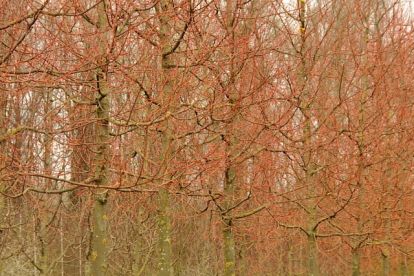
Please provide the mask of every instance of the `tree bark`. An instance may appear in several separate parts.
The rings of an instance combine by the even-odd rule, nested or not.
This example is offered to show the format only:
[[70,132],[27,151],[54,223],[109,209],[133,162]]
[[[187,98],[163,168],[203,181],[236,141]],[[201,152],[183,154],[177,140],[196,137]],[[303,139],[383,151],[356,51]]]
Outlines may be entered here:
[[[98,28],[102,33],[99,39],[99,54],[97,62],[99,66],[97,70],[96,77],[98,91],[97,96],[97,104],[96,115],[97,119],[96,128],[96,135],[97,153],[95,157],[96,166],[95,177],[95,183],[97,187],[108,186],[108,174],[109,148],[109,121],[110,99],[110,89],[107,80],[106,72],[107,64],[106,52],[107,50],[107,43],[108,22],[106,14],[106,0],[102,0],[98,5]],[[108,264],[106,263],[107,245],[107,190],[99,188],[95,190],[93,216],[92,250],[91,261],[92,259],[91,276],[102,276],[106,274]]]
[[308,245],[308,266],[310,276],[319,276],[319,272],[318,253],[316,235],[316,229],[318,213],[318,207],[315,201],[317,194],[314,172],[315,168],[312,153],[312,137],[313,135],[311,125],[312,127],[312,99],[306,87],[307,77],[308,79],[307,66],[307,58],[306,53],[307,49],[306,40],[306,4],[305,0],[299,0],[298,3],[300,31],[300,63],[298,73],[298,84],[301,95],[303,98],[300,108],[304,118],[304,121],[302,130],[304,150],[303,157],[304,164],[305,184],[309,189],[307,213],[308,215],[307,239]]
[[312,276],[318,276],[319,274],[318,252],[316,241],[315,233],[310,233],[312,234],[308,234],[309,257],[309,275]]
[[360,255],[359,248],[355,248],[357,249],[352,250],[352,276],[360,276]]
[[161,137],[161,151],[159,161],[160,165],[159,180],[160,189],[158,193],[158,276],[173,276],[172,257],[171,230],[171,216],[169,188],[171,184],[171,175],[168,171],[171,166],[170,161],[173,153],[172,142],[172,138],[173,132],[171,120],[168,115],[173,111],[171,102],[174,97],[172,94],[174,82],[170,74],[174,65],[171,59],[171,41],[173,34],[173,30],[170,25],[171,15],[173,11],[173,4],[171,0],[161,1],[156,7],[161,25],[159,30],[160,36],[160,41],[162,49],[161,63],[163,82],[162,93],[163,103],[168,107],[166,113],[166,119],[163,124],[160,135]]
[[[223,218],[223,228],[224,250],[224,256],[225,264],[224,271],[224,276],[236,276],[236,267],[235,244],[234,235],[232,227],[232,218]],[[226,170],[225,176],[225,190],[224,192],[227,199],[226,200],[225,208],[227,209],[231,208],[233,203],[234,190],[235,168],[231,167]]]
[[[224,132],[226,147],[225,153],[226,153],[224,188],[225,203],[224,208],[226,211],[233,207],[235,194],[236,172],[235,164],[232,164],[232,157],[236,155],[236,146],[237,142],[234,131],[234,125],[237,120],[237,109],[235,105],[239,99],[237,92],[234,86],[236,76],[234,60],[235,35],[234,30],[234,23],[237,10],[237,3],[233,0],[229,0],[226,5],[226,30],[230,40],[229,68],[230,74],[229,81],[227,85],[229,103],[232,107],[230,113],[230,121],[226,126]],[[222,219],[223,223],[223,229],[222,231],[224,243],[224,276],[236,276],[236,255],[235,242],[232,224],[232,220],[229,216],[230,214],[226,213]]]

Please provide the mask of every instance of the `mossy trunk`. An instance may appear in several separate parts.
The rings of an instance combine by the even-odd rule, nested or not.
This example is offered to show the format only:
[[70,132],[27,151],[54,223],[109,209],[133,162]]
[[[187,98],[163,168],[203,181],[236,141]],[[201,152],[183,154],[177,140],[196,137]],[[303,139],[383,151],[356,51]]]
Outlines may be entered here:
[[[104,276],[107,269],[106,257],[107,251],[107,191],[104,189],[96,189],[94,197],[93,222],[92,245],[92,252],[91,259],[92,263],[91,272],[91,276]],[[109,113],[109,99],[107,94],[103,99],[99,100],[97,113],[99,121],[97,128],[98,134],[97,145],[98,143],[98,151],[96,159],[97,164],[96,175],[95,174],[97,187],[108,186],[108,173],[107,162],[109,151],[108,139],[109,135],[108,123]]]
[[[0,89],[0,137],[4,137],[6,135],[7,131],[5,127],[6,126],[7,110],[7,104],[8,96],[5,90]],[[6,206],[6,202],[7,204],[6,197],[2,194],[6,191],[6,186],[3,180],[3,174],[0,169],[0,228],[1,231],[6,226],[5,216]],[[6,163],[5,156],[7,156],[7,142],[4,140],[0,140],[0,168],[3,169]],[[3,270],[3,261],[0,257],[0,276],[4,275]],[[0,230],[0,235],[4,235],[3,234]]]
[[[315,223],[316,225],[317,213],[317,208],[316,206],[312,206],[309,210],[309,228],[307,232],[308,256],[309,276],[319,276],[319,269],[318,252],[316,234],[316,230],[314,227]],[[315,205],[314,201],[310,202],[314,205]]]
[[223,224],[224,224],[223,228],[224,246],[224,253],[225,261],[224,276],[235,276],[236,274],[235,261],[235,248],[234,235],[231,228],[231,220],[223,220]]
[[160,165],[159,175],[160,179],[159,181],[160,189],[158,195],[158,243],[157,247],[158,251],[158,276],[173,276],[172,257],[171,221],[170,198],[170,194],[169,189],[171,185],[171,181],[172,175],[168,172],[171,167],[170,159],[173,154],[173,132],[171,119],[169,116],[174,110],[174,103],[173,88],[175,81],[171,75],[174,65],[171,57],[172,53],[172,47],[174,31],[170,25],[171,15],[174,11],[172,0],[164,0],[159,2],[155,7],[161,24],[159,32],[161,47],[162,48],[161,63],[163,83],[162,92],[163,104],[168,107],[166,113],[166,118],[161,127],[161,152],[158,161]]
[[401,276],[407,276],[409,275],[409,271],[407,263],[407,259],[406,256],[401,256],[402,258],[400,264],[400,266]]
[[158,276],[169,276],[173,275],[172,264],[172,258],[171,235],[171,221],[170,206],[169,191],[165,189],[159,190],[158,201]]
[[103,276],[107,274],[108,265],[106,261],[107,247],[107,190],[99,187],[104,187],[108,186],[108,172],[109,150],[109,121],[110,99],[110,90],[107,81],[106,69],[108,65],[107,62],[107,43],[108,22],[106,14],[106,8],[107,2],[104,0],[98,4],[98,27],[102,32],[99,42],[99,55],[97,59],[98,67],[96,75],[97,87],[97,102],[96,115],[97,119],[96,128],[96,143],[97,147],[95,159],[96,166],[95,173],[95,185],[99,188],[95,190],[94,200],[93,221],[91,262],[91,276]]
[[386,247],[382,249],[382,276],[389,276],[390,274],[390,253],[388,248]]
[[246,247],[247,249],[247,244],[242,244],[244,245],[241,245],[239,256],[239,276],[245,276],[249,275],[247,273],[247,252]]
[[[39,232],[36,234],[38,235],[40,256],[39,257],[38,267],[40,270],[40,276],[48,275],[50,270],[49,265],[50,260],[48,254],[48,250],[47,246],[48,242],[48,224],[50,224],[52,219],[49,215],[47,209],[48,207],[45,203],[46,212],[43,214],[39,214],[40,217],[39,222]],[[44,158],[43,162],[44,167],[44,171],[46,175],[52,175],[52,139],[48,135],[44,135]],[[43,96],[44,108],[44,114],[48,114],[53,104],[52,94],[50,92],[46,92]],[[46,189],[51,189],[51,180],[45,178],[44,187]],[[50,127],[47,121],[45,123],[45,129],[49,129]],[[39,201],[44,202],[42,197]]]
[[93,228],[93,235],[92,242],[93,249],[91,259],[92,257],[91,276],[104,276],[107,269],[106,257],[107,251],[107,212],[106,195],[102,194],[101,195],[97,194],[95,198],[94,206],[93,219],[94,223]]
[[230,105],[232,105],[230,113],[230,119],[225,128],[226,158],[225,167],[224,192],[225,202],[224,207],[226,212],[222,218],[223,227],[222,232],[224,244],[224,276],[236,276],[236,255],[235,242],[231,216],[228,210],[233,207],[235,194],[236,166],[230,162],[232,162],[232,157],[236,155],[236,146],[237,142],[234,131],[234,126],[238,119],[238,110],[233,106],[239,101],[239,96],[235,88],[236,70],[234,62],[235,40],[234,23],[237,10],[237,3],[233,0],[229,0],[226,4],[226,30],[230,41],[229,66],[230,76],[227,88],[228,90],[228,100]]
[[319,270],[318,255],[318,251],[316,241],[315,233],[308,234],[309,257],[309,276],[319,276]]
[[308,255],[308,268],[310,276],[319,276],[319,270],[316,227],[318,215],[318,207],[315,201],[318,194],[314,172],[315,170],[315,164],[314,157],[312,154],[312,138],[314,134],[312,131],[312,98],[307,88],[308,72],[308,67],[306,37],[306,0],[298,0],[300,34],[300,56],[301,60],[298,70],[298,86],[303,98],[300,108],[303,115],[303,126],[302,130],[304,150],[303,155],[305,182],[306,187],[309,187],[307,198],[309,198],[307,205],[308,225],[307,233]]
[[360,254],[359,249],[356,249],[352,251],[352,276],[360,276]]
[[[224,251],[224,276],[236,276],[236,264],[235,243],[233,230],[232,225],[232,218],[223,217],[223,227]],[[234,166],[227,169],[225,176],[225,193],[226,199],[225,208],[228,209],[232,207],[233,203],[234,191],[235,169]]]

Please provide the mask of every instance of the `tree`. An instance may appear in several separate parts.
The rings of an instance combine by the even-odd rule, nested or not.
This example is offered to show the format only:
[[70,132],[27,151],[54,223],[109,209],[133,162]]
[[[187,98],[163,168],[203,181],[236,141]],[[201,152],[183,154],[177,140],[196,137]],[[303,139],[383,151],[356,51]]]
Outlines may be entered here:
[[0,229],[2,275],[298,275],[409,275],[413,270],[411,233],[412,193],[412,69],[413,59],[412,22],[402,1],[267,1],[165,0],[160,1],[62,0],[36,2],[15,0],[1,1],[0,44]]

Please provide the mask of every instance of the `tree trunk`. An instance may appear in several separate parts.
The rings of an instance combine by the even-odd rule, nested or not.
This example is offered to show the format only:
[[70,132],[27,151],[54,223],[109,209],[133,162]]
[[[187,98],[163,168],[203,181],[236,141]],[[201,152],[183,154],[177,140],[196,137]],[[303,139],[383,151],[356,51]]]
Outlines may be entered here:
[[[0,88],[0,137],[4,137],[7,131],[6,130],[7,106],[8,96],[4,90]],[[7,205],[6,197],[2,193],[6,190],[6,186],[3,180],[3,174],[0,170],[0,227],[1,231],[5,226],[6,224],[5,218],[5,214]],[[2,140],[0,143],[0,168],[4,168],[6,162],[5,158],[7,155],[7,148],[6,141]],[[3,276],[3,261],[0,257],[0,276]],[[0,235],[4,234],[0,231]]]
[[315,233],[312,232],[312,233],[308,235],[309,256],[309,275],[312,276],[319,276],[319,272],[318,255],[318,251],[316,241]]
[[318,207],[315,201],[317,194],[314,172],[315,168],[312,153],[312,121],[312,99],[306,87],[306,83],[308,75],[307,70],[306,43],[306,4],[305,0],[300,0],[298,1],[300,32],[301,39],[300,42],[300,46],[301,50],[300,55],[301,60],[298,72],[298,84],[303,100],[300,108],[304,118],[304,122],[302,130],[304,149],[303,157],[305,178],[305,185],[309,188],[307,214],[308,212],[308,228],[307,232],[308,252],[308,266],[310,276],[319,276],[318,251],[316,241],[316,230],[318,211]]
[[[232,227],[232,219],[224,217],[223,220],[223,228],[224,250],[224,259],[225,263],[224,272],[224,276],[236,276],[236,269],[235,264],[236,260],[235,251],[235,244],[234,235]],[[226,171],[225,178],[225,189],[226,203],[225,208],[227,209],[231,208],[233,203],[234,189],[235,168],[231,167]]]
[[231,220],[223,220],[223,224],[224,224],[223,228],[224,246],[225,268],[224,272],[224,276],[234,276],[236,275],[235,270],[235,248],[234,235],[231,228]]
[[[106,0],[98,3],[98,28],[103,31],[99,41],[99,54],[97,62],[99,64],[96,75],[98,92],[97,95],[97,105],[96,114],[97,118],[96,129],[96,135],[97,153],[95,157],[96,166],[95,177],[95,183],[97,187],[108,186],[108,167],[107,163],[109,160],[109,127],[110,91],[106,76],[107,60],[106,56],[108,24],[106,13]],[[91,260],[92,260],[91,271],[91,276],[102,276],[106,274],[108,264],[106,263],[107,245],[107,191],[104,189],[95,189],[93,216],[92,251]]]
[[158,203],[158,276],[169,276],[173,275],[172,266],[172,259],[171,236],[171,217],[170,210],[169,191],[165,189],[159,190]]
[[360,255],[359,248],[352,250],[352,276],[360,276]]
[[[226,157],[225,168],[224,190],[225,202],[224,209],[225,207],[226,212],[222,218],[223,226],[222,235],[223,233],[224,247],[224,276],[236,276],[236,255],[235,244],[232,221],[230,214],[226,211],[233,207],[234,201],[236,170],[235,165],[231,163],[232,161],[232,157],[236,155],[235,148],[237,142],[234,131],[233,126],[237,120],[237,110],[235,107],[231,107],[231,118],[225,128]],[[234,32],[234,20],[237,10],[237,3],[233,0],[231,0],[226,3],[226,26],[230,41],[229,67],[230,77],[227,87],[229,104],[234,105],[239,100],[239,96],[234,86],[236,75],[236,70],[234,62],[235,33]]]
[[401,256],[402,259],[401,260],[400,264],[401,276],[408,276],[409,274],[409,272],[407,264],[407,260],[406,256]]
[[171,121],[168,115],[172,112],[171,103],[173,96],[173,90],[174,82],[170,74],[174,65],[171,59],[172,49],[171,42],[174,32],[170,25],[171,15],[173,11],[173,4],[171,0],[160,1],[156,8],[161,25],[159,31],[162,50],[161,62],[163,81],[164,83],[162,93],[163,102],[166,106],[170,106],[166,112],[166,119],[163,124],[160,136],[162,142],[160,157],[158,161],[160,165],[159,175],[160,179],[159,181],[160,189],[158,195],[158,276],[173,276],[172,257],[171,230],[171,220],[170,199],[169,188],[172,176],[167,172],[170,167],[170,160],[173,153],[172,142],[173,131]]
[[[53,218],[50,218],[48,214],[49,212],[47,209],[51,207],[45,204],[44,206],[47,211],[43,214],[39,214],[39,222],[40,224],[38,236],[40,248],[40,257],[39,261],[38,266],[40,270],[40,276],[49,275],[49,267],[48,267],[50,260],[49,260],[47,244],[48,244],[47,236],[48,232],[48,226]],[[45,134],[43,143],[44,149],[44,170],[46,175],[52,175],[52,142],[51,138]],[[46,92],[43,96],[44,108],[44,114],[48,114],[49,110],[54,107],[48,105],[53,103],[52,96],[50,92]],[[44,188],[51,188],[51,180],[45,178]],[[48,125],[48,121],[45,121],[45,129],[51,129],[52,127]],[[38,200],[44,202],[43,197]]]
[[390,253],[388,248],[386,246],[384,249],[383,247],[381,254],[382,252],[382,275],[385,276],[389,276],[390,274]]

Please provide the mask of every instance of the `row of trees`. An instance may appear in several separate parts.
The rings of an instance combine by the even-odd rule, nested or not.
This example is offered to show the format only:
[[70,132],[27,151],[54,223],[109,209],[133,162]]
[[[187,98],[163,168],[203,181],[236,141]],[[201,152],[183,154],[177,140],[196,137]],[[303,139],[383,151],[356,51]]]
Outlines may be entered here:
[[409,5],[401,1],[374,0],[358,1],[180,0],[135,1],[125,0],[1,0],[0,43],[0,226],[1,230],[0,275],[207,275],[410,275],[414,272],[412,158],[414,154],[413,133],[414,46]]

